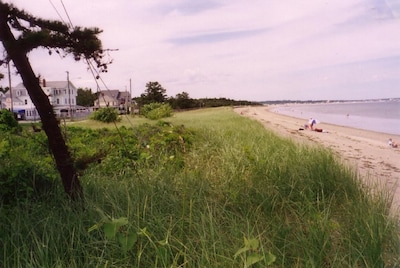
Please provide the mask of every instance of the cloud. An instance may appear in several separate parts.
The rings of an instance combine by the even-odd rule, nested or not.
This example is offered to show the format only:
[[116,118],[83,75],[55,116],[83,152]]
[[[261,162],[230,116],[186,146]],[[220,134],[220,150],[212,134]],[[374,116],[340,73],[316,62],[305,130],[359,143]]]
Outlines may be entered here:
[[163,14],[170,15],[172,14],[191,15],[204,12],[205,11],[218,8],[223,5],[221,1],[209,0],[196,1],[188,0],[172,0],[168,1],[158,2],[154,5],[152,10],[161,12]]
[[245,38],[250,37],[256,35],[262,34],[268,31],[268,28],[262,29],[241,30],[233,31],[227,31],[215,32],[200,34],[184,36],[169,39],[167,41],[172,43],[176,45],[186,45],[204,43],[209,43],[227,41]]
[[[218,96],[251,100],[329,98],[353,98],[358,94],[372,96],[393,97],[400,82],[400,64],[398,64],[400,37],[397,33],[400,28],[400,2],[396,0],[371,0],[325,1],[315,0],[299,1],[295,0],[279,1],[255,0],[251,1],[233,0],[206,0],[202,1],[182,0],[140,0],[136,1],[126,0],[113,1],[99,0],[84,0],[77,5],[75,0],[63,0],[73,24],[83,26],[96,26],[105,31],[100,35],[104,48],[116,48],[120,50],[109,54],[115,61],[109,68],[109,73],[102,75],[109,88],[126,88],[131,78],[135,96],[144,91],[146,83],[150,81],[159,81],[171,96],[185,90],[191,97]],[[97,88],[85,64],[49,56],[44,52],[30,53],[30,59],[36,72],[46,76],[48,80],[61,80],[67,70],[77,86]],[[15,4],[38,16],[55,18],[59,17],[48,0],[27,1],[23,0],[11,0]],[[52,0],[64,20],[66,16],[59,1]]]

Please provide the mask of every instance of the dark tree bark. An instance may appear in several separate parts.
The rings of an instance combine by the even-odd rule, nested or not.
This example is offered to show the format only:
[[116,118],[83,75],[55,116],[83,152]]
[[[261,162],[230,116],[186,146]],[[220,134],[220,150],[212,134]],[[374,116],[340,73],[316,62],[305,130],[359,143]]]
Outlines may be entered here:
[[0,4],[0,40],[3,44],[8,56],[8,60],[13,62],[23,81],[25,87],[40,116],[43,128],[48,138],[50,148],[55,160],[57,168],[60,174],[65,191],[72,200],[78,200],[83,198],[83,193],[77,173],[74,167],[74,162],[66,144],[60,128],[58,122],[48,98],[40,86],[39,80],[35,75],[26,54],[26,52],[19,44],[15,38],[8,24],[8,11]]

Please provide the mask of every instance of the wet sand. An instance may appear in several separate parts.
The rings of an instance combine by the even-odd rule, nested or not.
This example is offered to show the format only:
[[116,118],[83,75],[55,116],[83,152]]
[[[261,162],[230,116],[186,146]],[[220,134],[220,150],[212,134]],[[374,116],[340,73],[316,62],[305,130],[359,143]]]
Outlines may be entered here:
[[387,142],[390,137],[396,142],[400,144],[400,136],[328,124],[321,122],[316,126],[328,132],[318,132],[307,130],[299,130],[306,122],[306,120],[275,113],[270,111],[268,106],[259,106],[257,107],[243,107],[235,108],[235,112],[259,121],[267,128],[279,135],[300,143],[308,143],[312,145],[321,145],[330,149],[347,165],[356,169],[361,178],[368,185],[374,187],[385,187],[393,193],[392,211],[398,215],[400,211],[400,148],[393,148],[389,146]]

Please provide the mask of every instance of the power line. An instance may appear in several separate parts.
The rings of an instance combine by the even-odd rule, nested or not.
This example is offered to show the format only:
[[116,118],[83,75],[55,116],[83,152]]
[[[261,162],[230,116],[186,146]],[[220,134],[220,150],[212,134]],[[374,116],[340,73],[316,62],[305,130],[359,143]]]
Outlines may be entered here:
[[50,3],[57,14],[62,22],[65,24],[66,24],[60,13],[59,13],[57,9],[53,3],[52,0],[49,0]]
[[[98,81],[99,78],[101,82],[102,82],[106,90],[109,92],[110,90],[107,86],[103,79],[101,77],[99,73],[94,67],[92,63],[89,59],[86,58],[86,62],[96,83],[97,88],[96,89],[97,93],[100,93],[100,87]],[[63,7],[65,13],[69,21],[70,28],[71,27],[73,27],[73,24],[66,7],[64,4],[63,0],[60,0],[61,3]],[[63,22],[65,24],[66,24],[62,18],[58,11],[50,0],[49,0],[53,7],[56,11],[59,16]],[[124,140],[121,134],[122,133],[119,133],[121,138],[122,141],[125,147],[125,145]],[[119,130],[115,122],[114,123],[115,127],[117,130],[119,132]],[[105,98],[106,97],[102,96],[104,101],[105,101]],[[129,123],[132,125],[132,124],[128,118]],[[106,50],[108,51],[112,50],[111,48],[110,50]],[[100,97],[99,95],[101,94],[98,94],[99,98]]]
[[73,25],[69,15],[65,6],[63,2],[63,0],[60,0],[61,3],[63,7],[65,13],[69,21],[71,29],[73,26]]

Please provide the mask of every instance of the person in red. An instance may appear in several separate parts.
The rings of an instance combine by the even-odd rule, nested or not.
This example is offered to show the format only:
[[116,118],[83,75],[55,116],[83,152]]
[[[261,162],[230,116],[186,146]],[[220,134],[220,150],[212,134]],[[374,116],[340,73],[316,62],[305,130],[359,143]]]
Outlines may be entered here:
[[398,147],[397,143],[396,143],[390,138],[389,137],[388,144],[389,146],[393,148],[397,148]]

